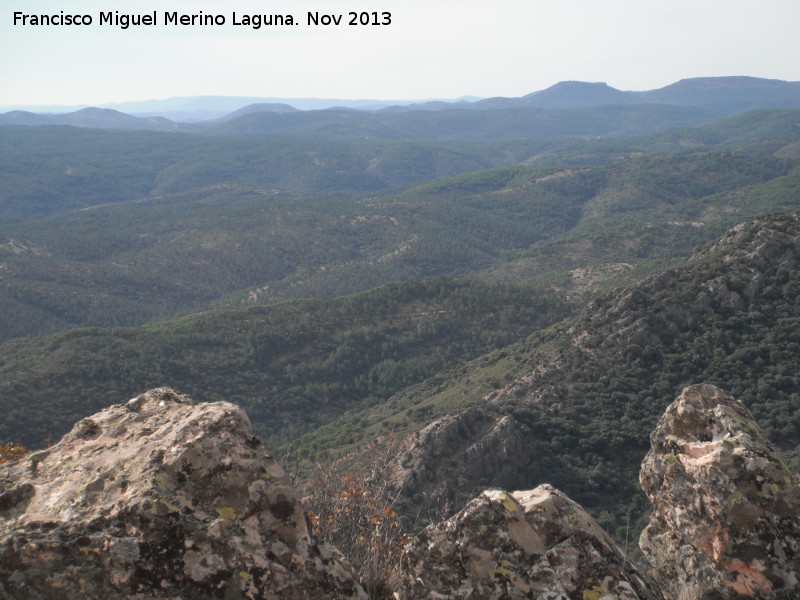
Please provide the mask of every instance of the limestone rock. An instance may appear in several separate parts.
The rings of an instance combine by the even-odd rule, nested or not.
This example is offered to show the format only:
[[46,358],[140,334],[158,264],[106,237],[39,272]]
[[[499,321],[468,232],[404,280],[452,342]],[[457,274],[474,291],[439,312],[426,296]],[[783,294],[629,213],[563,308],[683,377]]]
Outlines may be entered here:
[[468,503],[461,512],[441,524],[427,528],[409,544],[402,557],[402,569],[395,582],[396,596],[402,600],[425,599],[470,599],[605,600],[662,599],[661,595],[644,574],[638,572],[609,537],[583,509],[560,492],[546,484],[529,491],[509,493],[498,490],[488,490]]
[[325,598],[367,598],[335,551],[315,543],[285,473],[253,435],[247,417],[238,407],[225,402],[198,404],[168,389],[156,389],[82,420],[57,445],[0,468],[0,599],[123,599],[182,598],[186,599]]
[[706,384],[687,387],[664,413],[651,437],[652,448],[644,460],[640,474],[641,485],[653,504],[654,513],[640,540],[640,546],[654,567],[654,576],[678,599],[697,599],[718,600],[748,598],[779,599],[800,597],[800,489],[793,475],[782,465],[745,406],[718,388]]

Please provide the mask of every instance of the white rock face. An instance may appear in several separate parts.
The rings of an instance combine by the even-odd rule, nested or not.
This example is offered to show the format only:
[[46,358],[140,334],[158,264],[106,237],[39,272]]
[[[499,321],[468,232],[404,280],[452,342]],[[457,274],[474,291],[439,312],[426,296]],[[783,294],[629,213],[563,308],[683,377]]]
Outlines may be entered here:
[[0,598],[27,599],[54,598],[61,600],[82,599],[207,598],[242,599],[367,598],[337,553],[311,539],[305,517],[285,473],[253,435],[246,414],[234,405],[226,402],[199,404],[168,389],[154,389],[124,404],[113,406],[79,422],[56,446],[0,467]]

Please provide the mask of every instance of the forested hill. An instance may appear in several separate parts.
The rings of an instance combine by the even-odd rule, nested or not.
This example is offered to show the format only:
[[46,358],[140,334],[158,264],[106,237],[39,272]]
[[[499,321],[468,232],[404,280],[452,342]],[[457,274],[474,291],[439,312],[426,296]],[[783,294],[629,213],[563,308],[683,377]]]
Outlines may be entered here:
[[259,436],[273,449],[349,410],[361,410],[379,403],[394,393],[450,367],[507,344],[563,318],[569,311],[556,297],[510,286],[449,278],[440,278],[418,282],[396,283],[354,296],[325,301],[311,300],[238,310],[210,312],[136,328],[76,329],[37,339],[19,339],[0,345],[0,396],[3,400],[0,440],[11,439],[35,447],[59,438],[74,421],[91,412],[155,386],[171,385],[205,402],[226,399],[245,407]]
[[[247,180],[246,166],[228,181],[208,175],[208,185],[125,200],[113,197],[126,189],[125,162],[119,157],[100,164],[97,176],[82,172],[93,159],[81,164],[61,155],[57,165],[42,165],[40,186],[25,178],[16,189],[4,180],[4,216],[0,216],[0,308],[8,318],[0,324],[0,339],[48,333],[76,326],[127,326],[215,307],[231,307],[306,297],[330,297],[367,289],[393,281],[467,272],[507,283],[536,278],[534,283],[571,294],[631,281],[664,261],[685,255],[696,245],[705,243],[749,214],[798,208],[796,157],[744,152],[715,152],[657,157],[635,156],[607,165],[587,167],[514,166],[475,171],[397,190],[301,192]],[[331,150],[315,154],[331,173],[350,159]],[[26,163],[44,157],[42,149],[8,160],[27,172]],[[156,169],[159,158],[172,150],[157,147],[138,168]],[[448,165],[450,150],[440,148],[429,155]],[[37,206],[25,201],[28,193],[41,207],[41,213],[20,214]],[[109,202],[82,206],[93,193]],[[99,161],[104,145],[98,144],[93,154]],[[369,173],[353,166],[356,179]],[[250,173],[254,178],[267,176],[257,169]],[[74,202],[74,210],[57,210]],[[187,175],[196,185],[204,179]],[[275,174],[280,168],[266,161]],[[405,148],[414,154],[423,147]]]
[[737,395],[751,409],[769,437],[795,471],[800,467],[800,382],[797,371],[800,354],[800,212],[750,219],[674,268],[597,299],[573,319],[533,334],[527,339],[403,391],[368,412],[348,415],[303,439],[300,452],[316,457],[329,452],[336,456],[393,429],[396,435],[412,431],[407,454],[399,459],[397,477],[406,500],[417,511],[420,498],[432,498],[441,493],[439,482],[446,481],[457,506],[477,490],[494,486],[522,490],[546,481],[563,489],[616,528],[635,522],[645,506],[637,485],[638,466],[648,446],[648,436],[658,417],[682,387],[700,381],[711,382]]
[[72,210],[213,188],[218,195],[225,186],[257,186],[260,190],[310,194],[327,192],[367,194],[499,166],[534,165],[575,167],[606,164],[634,155],[718,151],[782,152],[798,156],[795,143],[800,141],[799,110],[759,110],[701,127],[676,128],[656,134],[609,140],[580,138],[565,140],[530,139],[502,142],[435,142],[418,140],[401,142],[301,140],[278,136],[197,136],[151,132],[110,131],[69,127],[0,127],[0,220],[43,217]]

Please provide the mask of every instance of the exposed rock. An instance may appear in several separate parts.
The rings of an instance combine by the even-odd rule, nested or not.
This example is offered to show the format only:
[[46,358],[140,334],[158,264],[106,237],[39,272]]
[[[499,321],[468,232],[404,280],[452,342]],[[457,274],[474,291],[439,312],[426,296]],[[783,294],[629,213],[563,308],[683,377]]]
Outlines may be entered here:
[[499,490],[488,490],[468,503],[462,511],[440,525],[430,526],[414,539],[404,553],[401,572],[396,577],[396,596],[402,600],[425,599],[530,599],[545,600],[658,599],[662,597],[647,576],[638,572],[609,537],[580,506],[549,485],[542,485],[533,490],[510,494]]
[[800,597],[800,488],[793,476],[777,457],[745,406],[718,388],[706,384],[687,387],[662,416],[651,438],[652,448],[644,460],[640,475],[641,484],[654,506],[654,513],[640,540],[640,546],[652,564],[656,579],[678,599],[700,599],[717,600],[747,598],[779,599]]
[[[403,513],[403,498],[410,499],[413,509],[408,512],[415,514],[424,514],[420,507],[450,504],[462,506],[478,491],[488,486],[490,481],[502,481],[504,472],[514,463],[513,457],[520,456],[523,451],[526,435],[512,415],[496,417],[474,407],[456,415],[447,415],[435,421],[410,438],[392,466],[391,482],[402,494],[399,509]],[[461,465],[469,465],[469,469],[461,469]],[[461,494],[454,494],[453,490],[458,490]]]
[[149,599],[362,598],[367,598],[335,551],[311,539],[305,517],[284,472],[252,434],[248,418],[238,407],[225,402],[198,404],[166,388],[145,393],[124,405],[115,405],[79,422],[57,445],[0,468],[0,599]]

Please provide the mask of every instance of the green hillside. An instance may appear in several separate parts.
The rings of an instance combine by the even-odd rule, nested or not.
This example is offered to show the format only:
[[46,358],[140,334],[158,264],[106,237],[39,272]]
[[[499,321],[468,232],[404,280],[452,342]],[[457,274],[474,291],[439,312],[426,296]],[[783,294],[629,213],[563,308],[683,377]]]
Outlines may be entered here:
[[682,256],[742,218],[760,212],[797,209],[797,159],[745,153],[708,153],[657,157],[633,157],[605,166],[578,168],[518,166],[476,171],[394,191],[364,194],[327,192],[310,195],[242,184],[227,183],[31,218],[0,221],[0,306],[9,317],[0,327],[0,339],[48,333],[77,326],[133,325],[214,307],[230,307],[300,298],[343,295],[399,280],[414,280],[437,275],[484,272],[489,279],[571,289],[569,270],[592,268],[599,262],[614,264],[632,279],[658,266],[655,262]]
[[418,282],[391,284],[366,293],[328,301],[312,300],[230,311],[209,312],[137,328],[76,329],[36,339],[19,339],[0,344],[0,397],[4,398],[0,439],[11,439],[33,447],[42,445],[45,439],[58,439],[76,420],[112,403],[117,403],[148,388],[169,385],[204,401],[227,400],[245,406],[259,436],[272,448],[329,421],[349,409],[364,409],[379,403],[397,391],[452,366],[508,344],[567,315],[567,309],[553,297],[509,286],[446,278]]
[[[578,316],[531,335],[528,339],[441,374],[401,392],[366,413],[349,414],[303,438],[299,445],[300,455],[336,457],[393,429],[398,435],[419,430],[443,415],[459,415],[465,423],[440,442],[435,435],[414,437],[425,440],[397,464],[424,464],[424,473],[411,470],[403,489],[404,505],[414,514],[421,498],[436,496],[441,480],[457,506],[477,490],[492,486],[524,490],[547,481],[570,495],[616,529],[637,521],[646,505],[637,485],[638,466],[648,447],[648,436],[664,409],[686,384],[709,382],[726,389],[747,404],[766,433],[794,470],[800,467],[800,384],[796,367],[800,359],[800,213],[774,215],[748,220],[676,267],[593,301]],[[498,442],[488,434],[502,417],[509,418]]]
[[196,136],[182,133],[128,132],[62,127],[0,127],[0,220],[39,217],[70,210],[200,190],[213,186],[232,185],[302,193],[341,191],[354,193],[419,183],[433,178],[506,164],[509,158],[498,148],[460,146],[456,148],[410,142],[391,144],[354,144],[302,141],[271,137]]
[[[800,139],[797,110],[754,111],[701,127],[675,128],[651,135],[598,140],[587,131],[569,139],[518,139],[499,142],[439,141],[380,141],[364,139],[337,142],[266,135],[192,135],[184,133],[100,130],[62,126],[30,127],[0,126],[0,223],[10,218],[42,216],[73,209],[200,189],[215,185],[260,186],[299,193],[340,192],[364,192],[412,185],[438,178],[504,165],[533,164],[576,166],[604,164],[639,153],[660,154],[730,149],[772,152]],[[426,118],[435,119],[439,113],[430,113]]]

